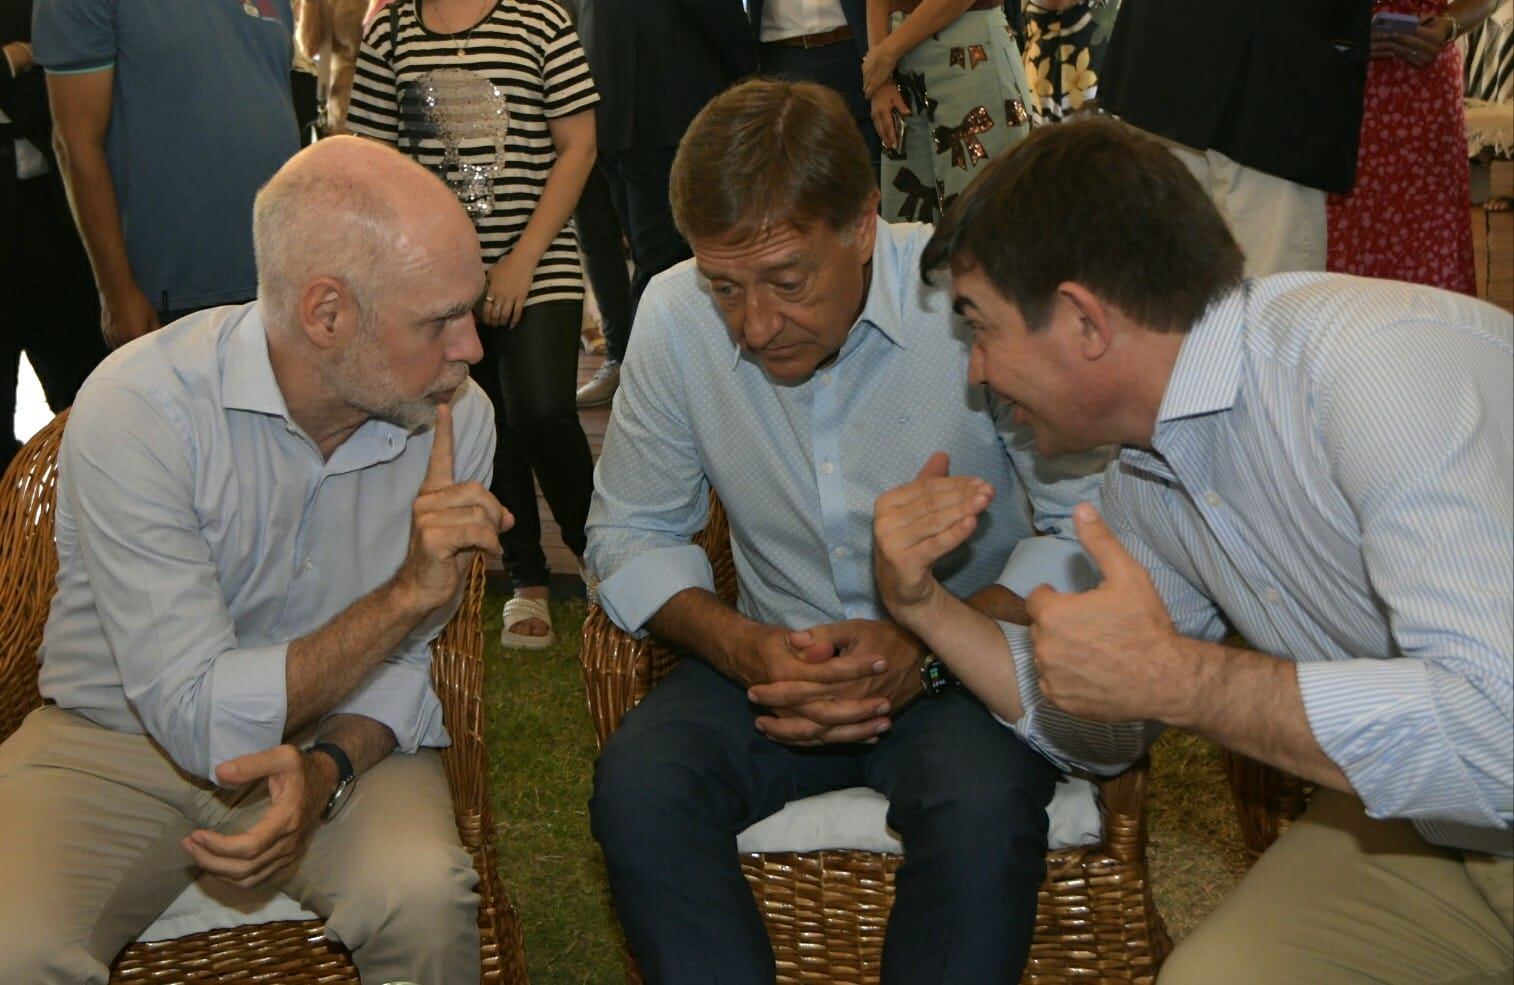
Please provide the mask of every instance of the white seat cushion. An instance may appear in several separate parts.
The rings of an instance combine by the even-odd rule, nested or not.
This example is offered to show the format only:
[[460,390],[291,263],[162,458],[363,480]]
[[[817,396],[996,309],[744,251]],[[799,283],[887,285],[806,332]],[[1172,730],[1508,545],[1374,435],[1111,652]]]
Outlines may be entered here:
[[[739,852],[809,852],[825,850],[858,850],[903,855],[903,848],[896,834],[886,826],[887,799],[880,793],[864,786],[833,791],[789,803],[785,808],[741,832],[737,842]],[[1088,780],[1063,776],[1059,781],[1048,809],[1049,822],[1048,845],[1054,851],[1100,843],[1103,835],[1096,786]]]
[[202,932],[261,923],[320,919],[317,915],[304,909],[292,898],[267,886],[244,890],[233,887],[207,875],[203,875],[189,886],[137,939],[144,942],[170,940]]

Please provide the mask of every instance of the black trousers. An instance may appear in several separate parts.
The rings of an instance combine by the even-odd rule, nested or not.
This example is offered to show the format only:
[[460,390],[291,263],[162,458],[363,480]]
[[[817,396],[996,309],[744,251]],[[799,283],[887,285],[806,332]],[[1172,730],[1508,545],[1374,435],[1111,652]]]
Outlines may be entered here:
[[871,107],[862,90],[861,61],[856,45],[850,39],[832,44],[808,49],[771,43],[759,45],[759,64],[763,74],[798,81],[814,82],[834,89],[843,97],[867,145],[876,181],[880,162],[880,141],[871,118]]
[[483,388],[495,407],[497,442],[491,491],[515,517],[514,527],[501,536],[510,581],[515,588],[548,585],[550,572],[541,544],[542,534],[533,473],[572,553],[582,556],[586,547],[585,527],[592,490],[592,457],[575,405],[582,302],[556,301],[528,305],[514,329],[479,325],[484,358],[472,367],[472,376]]
[[651,278],[693,254],[674,225],[669,199],[670,168],[676,148],[626,148],[613,152],[601,150],[597,166],[606,178],[614,208],[630,245],[634,271],[630,286],[629,315],[624,333],[617,336],[607,324],[605,332],[609,357],[623,360],[640,298]]
[[55,413],[71,405],[82,382],[107,353],[100,326],[99,298],[86,254],[79,240],[58,174],[53,172],[11,184],[8,207],[0,210],[14,215],[14,224],[0,232],[7,240],[0,256],[0,295],[7,311],[0,329],[0,411],[5,425],[0,438],[0,471],[7,465],[20,446],[11,430],[16,408],[20,353],[25,352],[41,383],[49,406]]
[[775,980],[774,956],[736,854],[736,833],[793,800],[828,790],[863,785],[882,791],[891,802],[887,820],[906,846],[884,948],[882,980],[889,985],[983,985],[1018,981],[1028,958],[1039,886],[1045,874],[1046,810],[1056,779],[1054,768],[993,719],[981,703],[963,689],[909,706],[877,744],[797,749],[769,741],[756,731],[744,690],[697,659],[685,658],[619,725],[598,761],[590,808],[593,833],[604,850],[615,908],[641,969],[652,985],[767,985]]
[[586,274],[599,308],[609,357],[616,360],[623,360],[631,326],[630,284],[621,230],[608,180],[603,171],[597,166],[591,169],[574,216],[580,244],[586,263]]

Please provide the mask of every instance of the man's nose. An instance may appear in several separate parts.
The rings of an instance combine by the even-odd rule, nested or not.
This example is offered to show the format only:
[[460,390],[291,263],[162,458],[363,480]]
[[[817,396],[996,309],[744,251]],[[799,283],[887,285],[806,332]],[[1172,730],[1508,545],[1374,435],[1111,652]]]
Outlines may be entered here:
[[748,294],[743,308],[741,332],[744,345],[751,351],[762,350],[777,336],[783,325],[782,315],[761,291],[753,291]]
[[477,364],[483,358],[483,349],[477,330],[476,319],[470,311],[462,321],[462,327],[454,336],[444,353],[445,358],[449,361],[464,361],[470,364]]

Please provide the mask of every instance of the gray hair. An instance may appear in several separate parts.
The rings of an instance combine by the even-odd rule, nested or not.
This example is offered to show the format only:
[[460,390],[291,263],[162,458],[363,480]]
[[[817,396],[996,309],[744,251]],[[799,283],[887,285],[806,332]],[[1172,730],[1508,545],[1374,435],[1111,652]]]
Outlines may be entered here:
[[363,325],[371,324],[375,305],[384,292],[378,264],[384,246],[395,235],[397,214],[369,179],[355,178],[329,167],[286,167],[269,180],[254,199],[253,234],[258,278],[258,291],[267,325],[284,326],[292,324],[301,289],[312,277],[329,276],[345,282],[354,295]]

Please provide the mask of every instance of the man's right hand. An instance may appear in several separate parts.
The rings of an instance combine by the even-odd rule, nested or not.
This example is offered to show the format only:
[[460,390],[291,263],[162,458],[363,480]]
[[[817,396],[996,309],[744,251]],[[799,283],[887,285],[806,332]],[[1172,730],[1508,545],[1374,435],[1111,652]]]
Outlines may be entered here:
[[160,327],[158,313],[146,295],[133,283],[126,289],[101,294],[101,332],[108,346],[113,350]]
[[408,552],[392,584],[407,594],[419,610],[429,612],[447,603],[455,596],[477,551],[498,557],[503,553],[497,535],[513,526],[514,519],[480,482],[456,483],[454,479],[452,418],[450,405],[438,406],[434,440],[426,474],[412,508],[412,522]]
[[948,475],[949,459],[944,452],[933,453],[912,482],[884,493],[874,506],[875,577],[882,601],[896,620],[912,628],[918,618],[944,590],[931,569],[939,559],[966,541],[976,529],[978,517],[993,499],[994,488],[979,477]]

